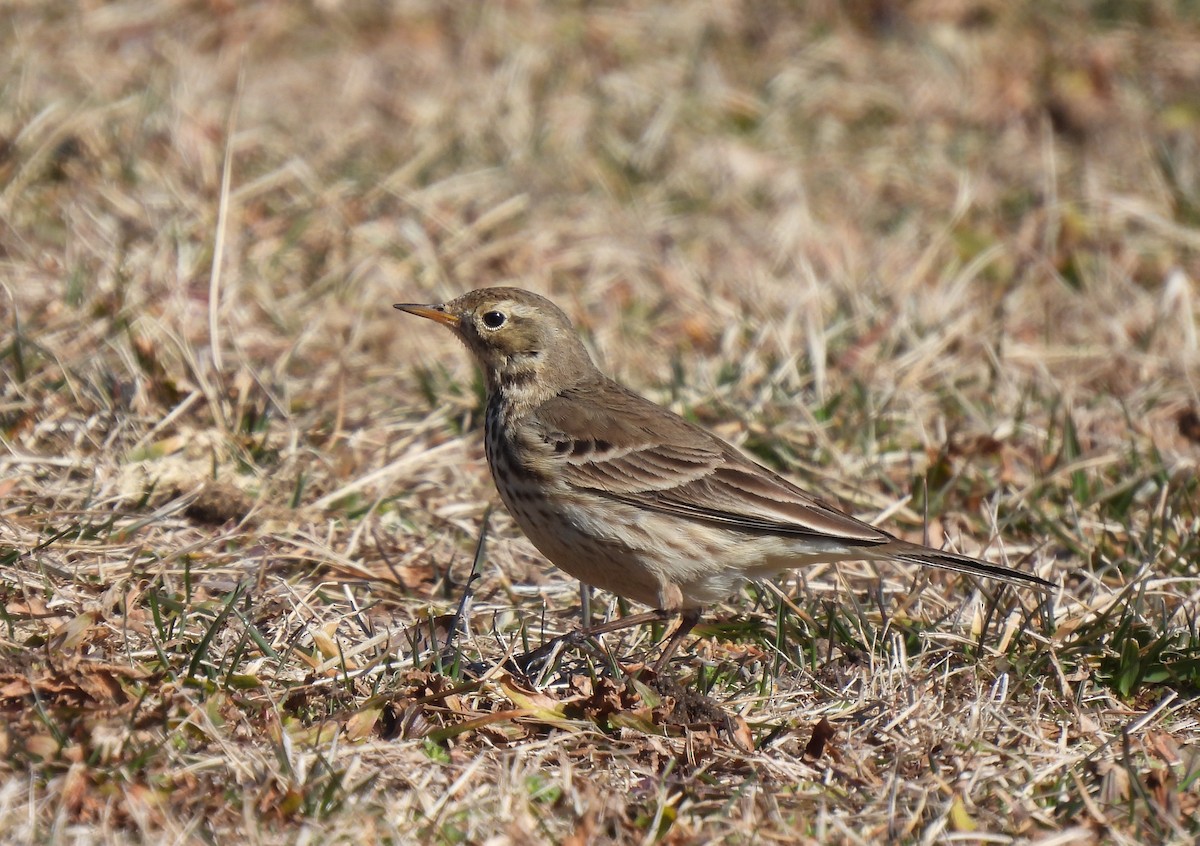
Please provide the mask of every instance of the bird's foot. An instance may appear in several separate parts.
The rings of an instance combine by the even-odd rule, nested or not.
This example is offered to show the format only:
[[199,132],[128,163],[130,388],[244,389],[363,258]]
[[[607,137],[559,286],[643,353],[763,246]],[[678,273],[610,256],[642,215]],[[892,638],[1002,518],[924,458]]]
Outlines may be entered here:
[[511,656],[504,664],[505,668],[531,678],[541,675],[554,664],[560,654],[566,649],[580,645],[588,640],[588,634],[582,630],[576,630],[552,639],[541,646],[523,654]]

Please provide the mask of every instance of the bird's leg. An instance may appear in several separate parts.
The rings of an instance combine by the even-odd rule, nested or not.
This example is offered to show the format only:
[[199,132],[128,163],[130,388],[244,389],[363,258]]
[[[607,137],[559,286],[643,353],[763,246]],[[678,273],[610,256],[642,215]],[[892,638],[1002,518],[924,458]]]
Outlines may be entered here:
[[[641,625],[666,622],[679,615],[679,611],[664,609],[657,609],[636,614],[620,617],[597,625],[574,630],[551,640],[534,650],[511,659],[514,665],[523,672],[528,673],[553,656],[564,646],[577,646],[585,641],[597,636]],[[677,629],[668,644],[671,653],[677,646],[676,638],[686,636],[686,630],[680,636]],[[686,626],[688,631],[699,617],[698,609],[691,623]],[[692,611],[684,612],[685,616]]]
[[666,622],[677,616],[680,612],[666,609],[653,610],[616,618],[603,623],[577,630],[567,636],[578,642],[603,634],[609,633],[645,624]]
[[579,588],[581,606],[581,620],[583,628],[589,628],[592,622],[592,590],[590,586],[580,581]]
[[655,674],[660,675],[667,666],[671,658],[681,644],[701,618],[701,611],[699,607],[683,609],[680,613],[680,622],[669,638],[653,667]]

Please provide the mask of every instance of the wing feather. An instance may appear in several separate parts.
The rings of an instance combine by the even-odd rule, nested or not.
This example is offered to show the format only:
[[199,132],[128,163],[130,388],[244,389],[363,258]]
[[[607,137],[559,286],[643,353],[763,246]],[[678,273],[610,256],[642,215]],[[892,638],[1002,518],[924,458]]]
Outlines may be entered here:
[[584,386],[566,391],[538,407],[530,418],[558,462],[558,474],[575,487],[660,512],[721,525],[740,531],[835,540],[854,546],[874,547],[894,540],[890,535],[839,511],[739,453],[703,429],[675,415],[663,414],[662,408],[609,380],[603,387],[603,402],[595,398],[598,386]]

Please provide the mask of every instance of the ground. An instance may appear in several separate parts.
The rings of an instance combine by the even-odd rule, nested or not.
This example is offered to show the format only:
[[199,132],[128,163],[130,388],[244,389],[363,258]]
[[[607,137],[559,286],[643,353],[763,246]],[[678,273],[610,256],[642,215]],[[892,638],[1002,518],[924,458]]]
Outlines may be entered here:
[[[1200,833],[1200,400],[1200,11],[1193,0],[1046,3],[991,0],[610,3],[23,2],[0,15],[0,837],[10,842],[855,843],[898,842],[1191,843]],[[504,661],[580,623],[578,585],[543,561],[499,506],[481,454],[481,380],[449,332],[390,309],[490,284],[517,284],[550,296],[570,314],[604,370],[861,517],[902,535],[1034,572],[1058,585],[1051,595],[886,564],[811,568],[745,590],[709,612],[664,679],[647,670],[662,630],[639,628],[566,650],[528,678]],[[597,592],[593,618],[641,611]]]

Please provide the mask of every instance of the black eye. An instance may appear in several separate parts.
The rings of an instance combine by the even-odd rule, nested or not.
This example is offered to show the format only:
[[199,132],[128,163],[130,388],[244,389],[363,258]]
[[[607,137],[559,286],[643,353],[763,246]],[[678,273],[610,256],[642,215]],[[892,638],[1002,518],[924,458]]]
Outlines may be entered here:
[[499,329],[506,321],[506,316],[503,312],[497,311],[490,311],[483,314],[482,319],[485,326],[490,329]]

